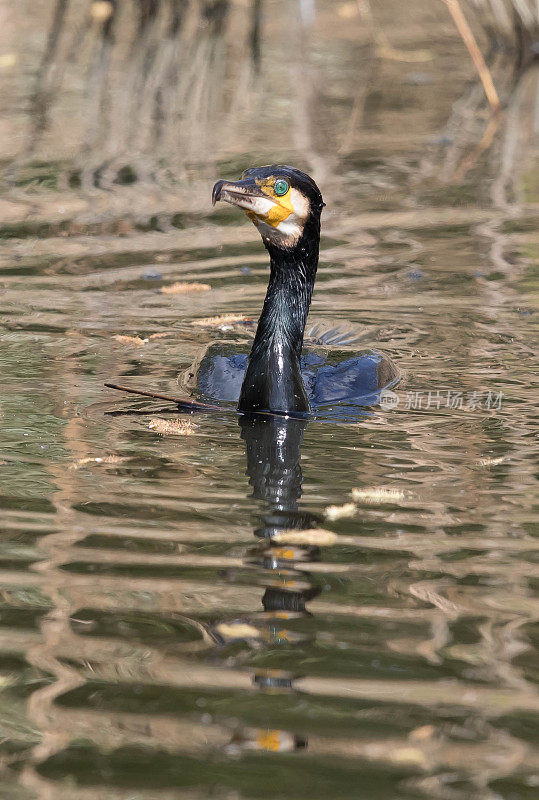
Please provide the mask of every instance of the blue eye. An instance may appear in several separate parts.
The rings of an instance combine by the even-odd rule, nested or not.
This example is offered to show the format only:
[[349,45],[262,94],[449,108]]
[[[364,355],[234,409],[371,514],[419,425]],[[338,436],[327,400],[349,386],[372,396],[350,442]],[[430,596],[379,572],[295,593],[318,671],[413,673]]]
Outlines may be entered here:
[[275,195],[280,196],[285,195],[288,191],[290,187],[287,181],[283,179],[278,179],[274,185],[274,191]]

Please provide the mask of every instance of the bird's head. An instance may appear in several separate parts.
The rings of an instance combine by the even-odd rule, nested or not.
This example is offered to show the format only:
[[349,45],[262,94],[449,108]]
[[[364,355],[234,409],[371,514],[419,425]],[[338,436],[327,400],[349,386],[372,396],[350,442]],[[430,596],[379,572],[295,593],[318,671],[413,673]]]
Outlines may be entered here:
[[224,201],[243,209],[258,229],[266,246],[272,248],[294,250],[305,237],[319,237],[321,212],[324,205],[320,191],[314,181],[306,174],[290,166],[272,165],[247,169],[238,181],[219,180],[213,188],[212,201],[214,205],[219,200]]

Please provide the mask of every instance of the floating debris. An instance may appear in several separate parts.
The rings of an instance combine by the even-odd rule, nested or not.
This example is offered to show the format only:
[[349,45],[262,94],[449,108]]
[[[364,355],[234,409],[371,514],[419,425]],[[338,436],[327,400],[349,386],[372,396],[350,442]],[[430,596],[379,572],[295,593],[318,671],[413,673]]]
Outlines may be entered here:
[[184,294],[194,292],[205,292],[211,290],[211,286],[209,284],[196,282],[176,282],[170,285],[163,286],[160,291],[164,294]]
[[123,344],[133,345],[139,347],[145,346],[143,345],[149,342],[148,338],[143,339],[137,336],[124,335],[116,334],[113,338],[117,341]]
[[238,754],[243,751],[293,752],[298,749],[307,746],[305,740],[287,731],[280,730],[258,729],[245,729],[235,732],[230,743],[225,748],[226,752],[230,755]]
[[436,733],[436,729],[432,724],[427,724],[414,729],[409,734],[408,738],[413,741],[422,741],[431,739]]
[[272,537],[272,542],[280,542],[288,544],[303,544],[321,546],[331,546],[335,544],[338,537],[334,532],[324,529],[318,528],[300,530],[294,529],[286,529],[278,531]]
[[485,467],[490,466],[494,466],[502,463],[506,460],[505,456],[494,458],[488,458],[490,457],[478,459],[477,464],[479,466]]
[[87,457],[79,459],[70,465],[70,469],[79,469],[79,468],[89,464],[106,465],[113,465],[121,463],[127,460],[123,457],[112,455],[101,457]]
[[177,435],[186,436],[193,435],[198,427],[197,425],[189,420],[183,420],[179,419],[173,420],[154,418],[149,422],[148,427],[151,430],[156,433],[164,435]]
[[325,508],[324,515],[330,520],[334,521],[343,518],[349,518],[354,516],[357,510],[357,506],[353,503],[346,503],[340,506],[332,505]]
[[420,749],[412,747],[400,747],[394,749],[390,756],[391,760],[395,763],[406,765],[415,765],[423,768],[427,768],[427,761],[424,753]]
[[234,640],[257,639],[261,638],[261,631],[254,626],[244,622],[236,621],[234,622],[226,623],[222,623],[216,626],[214,630],[224,641],[229,642]]
[[191,325],[205,327],[219,327],[225,325],[230,325],[238,323],[248,323],[252,322],[252,319],[243,315],[230,313],[218,316],[199,319],[191,322]]
[[363,489],[356,488],[352,489],[352,496],[355,501],[372,504],[378,504],[390,502],[396,502],[404,500],[409,495],[405,492],[397,489],[390,489],[379,487],[381,488]]

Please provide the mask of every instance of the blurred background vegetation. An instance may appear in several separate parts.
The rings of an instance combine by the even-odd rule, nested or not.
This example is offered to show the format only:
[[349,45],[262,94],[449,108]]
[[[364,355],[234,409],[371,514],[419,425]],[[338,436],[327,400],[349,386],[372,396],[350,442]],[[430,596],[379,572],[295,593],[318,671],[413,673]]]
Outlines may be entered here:
[[[0,55],[0,162],[4,167],[1,187],[13,197],[54,189],[68,194],[65,217],[80,218],[89,208],[74,202],[74,194],[116,192],[105,203],[106,213],[122,216],[127,207],[144,218],[152,205],[168,208],[206,204],[206,184],[198,197],[191,187],[199,180],[209,181],[225,168],[231,174],[252,163],[297,160],[327,186],[336,180],[356,154],[361,158],[375,150],[397,157],[421,156],[407,165],[415,182],[444,184],[446,198],[464,195],[453,189],[478,165],[497,181],[493,203],[501,207],[515,201],[514,171],[538,126],[537,82],[533,62],[537,52],[539,6],[536,0],[386,0],[374,3],[369,0],[127,0],[22,0],[0,6],[3,34]],[[493,113],[459,28],[459,15],[470,26],[499,99],[502,113]],[[28,218],[24,208],[8,208],[3,220]],[[163,188],[159,201],[143,189]],[[188,202],[185,197],[186,181],[190,185]]]

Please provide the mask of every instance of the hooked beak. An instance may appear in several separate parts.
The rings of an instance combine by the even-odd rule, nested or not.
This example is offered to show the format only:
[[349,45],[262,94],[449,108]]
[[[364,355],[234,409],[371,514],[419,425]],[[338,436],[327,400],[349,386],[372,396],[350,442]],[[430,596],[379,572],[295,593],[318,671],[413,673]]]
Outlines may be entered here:
[[252,178],[248,178],[237,181],[228,181],[220,180],[214,185],[212,195],[212,203],[214,206],[217,201],[223,201],[236,206],[251,214],[253,214],[260,219],[264,220],[274,203],[271,198],[264,194],[258,184]]

